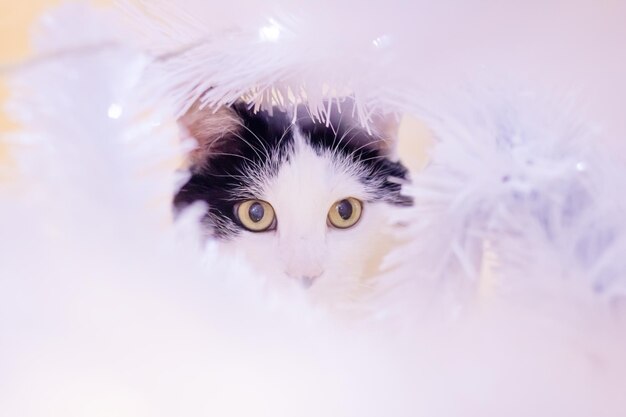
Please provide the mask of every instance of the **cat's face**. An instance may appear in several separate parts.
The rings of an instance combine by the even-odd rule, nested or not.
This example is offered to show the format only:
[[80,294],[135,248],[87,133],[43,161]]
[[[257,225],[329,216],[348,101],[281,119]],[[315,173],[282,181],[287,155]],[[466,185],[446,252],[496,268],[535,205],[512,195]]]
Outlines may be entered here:
[[208,110],[193,112],[181,119],[191,135],[199,141],[199,147],[192,155],[192,176],[175,197],[175,204],[179,209],[197,200],[205,201],[209,207],[205,220],[207,230],[218,240],[225,251],[242,254],[261,272],[277,282],[298,283],[321,295],[351,293],[367,284],[367,276],[376,269],[390,237],[389,215],[392,207],[406,205],[411,202],[400,194],[400,183],[406,179],[406,168],[388,158],[390,139],[377,133],[369,134],[356,123],[347,109],[334,113],[328,126],[315,120],[301,106],[295,115],[275,110],[271,116],[265,112],[253,113],[241,104],[214,112]]

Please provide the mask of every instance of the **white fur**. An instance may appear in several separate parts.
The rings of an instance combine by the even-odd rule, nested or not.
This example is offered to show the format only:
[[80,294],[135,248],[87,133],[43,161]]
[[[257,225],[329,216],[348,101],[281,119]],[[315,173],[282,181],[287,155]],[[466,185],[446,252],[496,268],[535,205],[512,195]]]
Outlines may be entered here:
[[[298,130],[294,129],[294,145],[288,160],[274,162],[280,166],[277,176],[270,176],[265,172],[248,172],[257,180],[253,188],[257,197],[268,202],[273,206],[277,220],[276,230],[259,233],[244,231],[238,236],[222,244],[227,250],[244,255],[258,271],[264,274],[277,284],[301,284],[308,278],[315,278],[309,291],[314,298],[323,299],[328,303],[354,298],[365,290],[370,284],[367,278],[377,272],[379,263],[384,255],[385,242],[392,238],[389,220],[393,207],[385,203],[368,201],[374,198],[374,190],[367,188],[359,179],[365,168],[329,150],[319,155],[308,143]],[[362,216],[356,225],[347,229],[337,229],[328,225],[327,215],[334,202],[353,196],[363,202]]]

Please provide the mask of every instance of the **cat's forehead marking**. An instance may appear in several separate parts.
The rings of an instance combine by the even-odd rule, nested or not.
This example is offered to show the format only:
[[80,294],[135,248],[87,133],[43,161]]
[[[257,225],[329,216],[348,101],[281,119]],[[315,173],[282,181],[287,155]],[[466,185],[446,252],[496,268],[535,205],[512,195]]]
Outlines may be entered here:
[[[268,199],[276,207],[279,217],[309,213],[317,218],[325,216],[330,205],[340,198],[351,197],[374,201],[385,201],[391,204],[406,204],[406,199],[400,195],[400,185],[389,178],[405,178],[406,170],[400,163],[390,160],[384,152],[376,146],[377,137],[370,135],[350,118],[337,116],[327,125],[306,114],[298,113],[294,123],[294,115],[280,110],[253,112],[241,102],[232,106],[228,114],[230,126],[237,126],[236,130],[226,130],[219,140],[220,146],[204,154],[206,161],[199,161],[189,180],[176,195],[175,206],[180,209],[196,201],[205,201],[209,207],[206,220],[218,237],[233,236],[241,232],[234,209],[239,202],[252,198]],[[232,117],[238,118],[238,123],[232,123]]]
[[351,196],[362,199],[366,199],[370,197],[364,184],[360,181],[359,172],[355,165],[348,162],[331,151],[320,151],[312,146],[310,139],[304,136],[300,129],[295,127],[292,134],[292,144],[286,157],[276,174],[266,182],[264,193],[270,203],[293,209],[295,211],[312,213],[318,211],[325,212],[330,205],[339,199]]

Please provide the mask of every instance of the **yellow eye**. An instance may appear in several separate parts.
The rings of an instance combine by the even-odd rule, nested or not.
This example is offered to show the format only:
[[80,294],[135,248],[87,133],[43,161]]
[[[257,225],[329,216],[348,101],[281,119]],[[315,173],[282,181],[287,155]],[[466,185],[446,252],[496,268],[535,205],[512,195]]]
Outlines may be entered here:
[[262,232],[267,230],[275,224],[275,214],[271,205],[265,201],[252,199],[243,202],[236,207],[236,215],[242,225],[248,230],[254,232]]
[[348,198],[335,202],[331,207],[328,213],[328,220],[332,226],[341,229],[349,228],[355,225],[360,219],[362,212],[362,203],[357,199],[349,196]]

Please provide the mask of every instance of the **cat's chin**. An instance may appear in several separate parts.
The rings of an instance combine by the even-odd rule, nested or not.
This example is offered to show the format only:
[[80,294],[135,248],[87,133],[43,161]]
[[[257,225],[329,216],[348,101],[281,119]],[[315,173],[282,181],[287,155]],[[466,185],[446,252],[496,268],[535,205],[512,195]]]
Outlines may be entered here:
[[365,270],[352,268],[351,273],[333,273],[333,271],[326,271],[311,282],[306,282],[302,279],[296,279],[279,270],[276,264],[271,259],[259,257],[257,251],[246,251],[245,246],[238,241],[217,242],[219,255],[241,264],[247,269],[256,272],[252,274],[265,289],[267,295],[271,297],[276,294],[281,294],[281,299],[285,299],[284,295],[317,307],[330,310],[346,308],[357,304],[372,293],[373,285],[363,285],[374,278],[364,276]]
[[369,300],[375,298],[377,289],[374,284],[375,277],[366,278],[362,275],[348,275],[334,276],[330,274],[325,274],[317,279],[310,285],[305,285],[299,280],[294,279],[284,274],[273,275],[265,278],[269,293],[281,293],[298,298],[309,306],[327,313],[346,318],[359,318],[368,312]]
[[[271,305],[280,309],[281,306],[299,304],[304,307],[310,312],[312,309],[323,315],[331,315],[334,319],[345,320],[353,320],[360,319],[372,313],[369,301],[374,298],[374,292],[371,288],[367,290],[355,283],[340,288],[335,283],[321,281],[307,287],[289,277],[274,277],[264,277],[266,293]],[[356,283],[358,278],[353,278]]]

